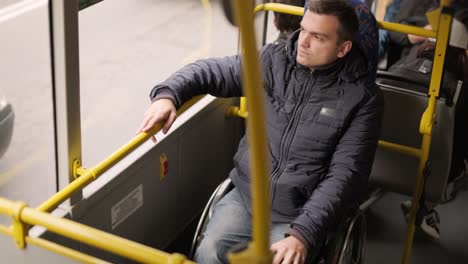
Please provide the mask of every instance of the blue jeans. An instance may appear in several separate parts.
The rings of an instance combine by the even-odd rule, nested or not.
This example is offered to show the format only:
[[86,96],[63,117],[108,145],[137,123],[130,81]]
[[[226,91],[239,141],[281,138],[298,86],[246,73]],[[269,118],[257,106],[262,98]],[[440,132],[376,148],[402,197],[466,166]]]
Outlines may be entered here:
[[[203,235],[203,238],[195,254],[195,260],[197,263],[210,264],[228,263],[227,258],[227,253],[234,245],[241,244],[246,244],[252,240],[252,234],[251,221],[252,217],[237,188],[235,188],[219,201],[215,208],[212,216]],[[284,234],[288,231],[290,223],[272,223],[270,226],[270,245],[284,238]]]

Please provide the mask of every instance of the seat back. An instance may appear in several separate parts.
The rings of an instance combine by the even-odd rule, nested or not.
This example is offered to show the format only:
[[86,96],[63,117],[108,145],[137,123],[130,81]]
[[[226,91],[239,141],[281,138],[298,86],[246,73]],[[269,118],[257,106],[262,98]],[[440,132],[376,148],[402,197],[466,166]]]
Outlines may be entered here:
[[[405,86],[403,82],[381,78],[377,78],[377,82],[384,94],[385,106],[382,127],[382,140],[417,148],[421,146],[422,137],[419,132],[419,126],[422,115],[427,107],[429,98],[426,93],[420,92],[421,88],[413,89],[407,88],[415,86]],[[454,98],[452,106],[447,105],[445,99],[437,99],[436,121],[433,130],[429,160],[430,174],[426,182],[425,191],[426,199],[433,202],[438,203],[442,200],[446,184],[449,177],[453,151],[455,114],[457,98]],[[419,161],[417,157],[412,157],[378,147],[370,179],[370,184],[375,186],[382,187],[387,190],[407,195],[413,195]]]

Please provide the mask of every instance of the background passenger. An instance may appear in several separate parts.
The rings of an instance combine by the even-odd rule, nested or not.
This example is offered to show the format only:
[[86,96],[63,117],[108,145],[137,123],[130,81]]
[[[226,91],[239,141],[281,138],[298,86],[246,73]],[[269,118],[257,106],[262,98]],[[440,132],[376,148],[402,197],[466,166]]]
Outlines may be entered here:
[[[286,44],[287,38],[295,31],[300,28],[300,24],[302,17],[295,15],[286,14],[282,13],[274,12],[274,24],[279,32],[278,36],[274,43],[279,44]],[[305,0],[273,0],[274,3],[278,3],[302,7],[305,3]]]

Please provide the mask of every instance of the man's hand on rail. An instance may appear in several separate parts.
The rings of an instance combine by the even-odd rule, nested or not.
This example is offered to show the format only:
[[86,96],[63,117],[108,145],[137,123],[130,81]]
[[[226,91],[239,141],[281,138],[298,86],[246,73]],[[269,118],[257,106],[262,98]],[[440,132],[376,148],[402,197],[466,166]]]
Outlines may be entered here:
[[[164,122],[163,128],[162,130],[165,135],[170,128],[177,116],[176,112],[176,108],[172,100],[168,99],[159,99],[154,101],[145,113],[144,118],[139,128],[136,133],[147,132],[155,125],[160,122]],[[156,138],[152,135],[151,140],[156,144]]]
[[277,242],[271,245],[270,249],[274,254],[273,260],[273,264],[303,264],[305,261],[307,253],[307,249],[302,242],[293,236],[290,236]]

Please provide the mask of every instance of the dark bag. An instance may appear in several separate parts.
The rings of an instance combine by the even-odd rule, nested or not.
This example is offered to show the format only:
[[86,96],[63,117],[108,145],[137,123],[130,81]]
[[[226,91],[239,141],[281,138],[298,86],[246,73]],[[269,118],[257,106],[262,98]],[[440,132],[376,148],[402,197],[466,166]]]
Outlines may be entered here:
[[[435,44],[429,40],[419,45],[414,45],[410,50],[407,56],[403,57],[390,67],[389,72],[394,73],[400,76],[404,76],[407,80],[420,85],[423,90],[427,93],[429,88],[431,77]],[[443,74],[443,80],[439,95],[446,99],[447,105],[452,105],[459,78],[457,78],[457,74],[451,71],[445,70]],[[450,56],[446,56],[448,61]]]

